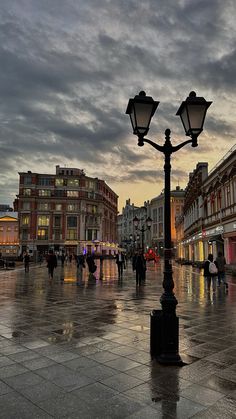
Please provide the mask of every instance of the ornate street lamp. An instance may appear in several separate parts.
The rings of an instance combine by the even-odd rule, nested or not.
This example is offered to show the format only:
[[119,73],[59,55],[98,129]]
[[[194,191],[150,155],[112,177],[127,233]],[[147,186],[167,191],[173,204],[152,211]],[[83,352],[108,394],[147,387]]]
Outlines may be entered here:
[[[145,142],[164,154],[165,158],[164,170],[165,174],[164,189],[164,274],[163,285],[164,291],[160,299],[162,310],[154,310],[151,314],[151,339],[150,346],[151,354],[157,358],[160,363],[176,365],[182,365],[183,363],[179,354],[179,332],[178,319],[176,315],[176,307],[178,303],[173,291],[174,285],[171,258],[172,254],[171,243],[171,217],[170,192],[171,154],[177,151],[187,144],[191,144],[193,148],[198,145],[197,140],[198,136],[203,130],[203,126],[207,110],[212,102],[208,102],[202,97],[197,97],[195,92],[191,92],[186,100],[183,101],[176,115],[180,116],[182,122],[187,136],[192,138],[183,142],[176,146],[173,146],[170,140],[171,129],[166,129],[165,134],[165,142],[163,146],[143,137],[148,133],[150,122],[159,104],[160,103],[147,96],[142,90],[135,98],[129,100],[126,112],[130,117],[133,129],[133,134],[138,136],[138,145],[143,146]],[[134,225],[138,224],[135,216]]]
[[[135,226],[136,231],[140,231],[141,232],[142,246],[142,252],[144,252],[144,233],[149,230],[150,230],[152,222],[152,220],[149,216],[145,221],[145,219],[141,219],[141,220],[136,217],[138,216],[135,216],[133,220],[134,228]],[[142,224],[141,228],[138,228],[140,222],[142,222]]]

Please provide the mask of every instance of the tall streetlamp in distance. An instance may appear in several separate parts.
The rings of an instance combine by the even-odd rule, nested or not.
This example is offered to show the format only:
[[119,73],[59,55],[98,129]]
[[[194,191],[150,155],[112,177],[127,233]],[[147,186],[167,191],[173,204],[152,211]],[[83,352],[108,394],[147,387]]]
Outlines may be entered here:
[[[149,230],[150,230],[152,222],[152,220],[149,216],[146,220],[142,219],[140,220],[136,215],[134,219],[133,218],[133,223],[136,230],[137,231],[141,232],[141,244],[143,254],[144,252],[144,233]],[[140,222],[142,223],[142,224],[141,228],[138,227]]]
[[165,129],[165,143],[161,146],[151,140],[144,138],[148,134],[150,122],[160,102],[154,101],[152,97],[146,96],[146,92],[142,91],[132,99],[129,100],[126,112],[130,117],[134,135],[138,136],[138,146],[143,146],[145,142],[164,154],[165,158],[164,171],[165,172],[164,181],[164,274],[163,285],[164,291],[160,299],[162,310],[155,310],[151,313],[150,348],[151,354],[156,357],[160,363],[174,365],[183,365],[179,352],[179,327],[178,318],[176,315],[176,307],[178,303],[173,291],[174,285],[171,258],[171,216],[170,193],[171,154],[179,150],[185,145],[190,144],[194,147],[198,147],[197,139],[199,135],[203,130],[203,126],[207,110],[212,102],[208,102],[202,97],[197,97],[195,92],[192,91],[187,98],[180,106],[176,114],[180,116],[182,122],[186,133],[191,139],[183,142],[176,146],[172,145],[170,138],[171,133],[170,129]]

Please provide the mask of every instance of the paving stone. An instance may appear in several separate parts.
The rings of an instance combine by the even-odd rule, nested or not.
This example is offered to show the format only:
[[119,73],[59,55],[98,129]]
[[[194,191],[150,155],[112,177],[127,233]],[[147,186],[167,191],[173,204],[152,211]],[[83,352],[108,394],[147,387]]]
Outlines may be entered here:
[[[227,277],[230,285],[228,294],[218,292],[214,295],[206,293],[202,276],[196,268],[173,265],[176,296],[179,302],[177,312],[180,322],[180,354],[186,365],[182,367],[161,365],[150,358],[150,311],[160,308],[159,300],[162,293],[163,265],[148,264],[146,284],[141,290],[136,290],[133,270],[129,262],[123,281],[118,281],[115,261],[104,261],[107,270],[103,281],[96,281],[91,285],[85,276],[84,283],[78,286],[72,283],[61,282],[59,276],[49,285],[46,267],[32,268],[27,278],[22,270],[0,273],[2,287],[0,298],[0,416],[4,418],[46,418],[50,417],[75,418],[132,418],[161,417],[166,418],[216,417],[229,418],[235,412],[236,389],[236,334],[235,330],[236,316],[236,278]],[[70,266],[64,268],[64,277],[76,278],[76,267]]]

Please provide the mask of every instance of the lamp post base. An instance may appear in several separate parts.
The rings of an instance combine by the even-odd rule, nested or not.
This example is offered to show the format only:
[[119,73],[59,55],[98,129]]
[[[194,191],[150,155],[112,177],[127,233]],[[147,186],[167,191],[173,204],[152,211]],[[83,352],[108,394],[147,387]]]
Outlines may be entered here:
[[185,365],[180,356],[178,352],[179,352],[178,342],[179,340],[179,320],[175,313],[167,314],[162,311],[164,310],[153,310],[150,315],[150,350],[151,356],[157,360],[160,364],[181,366]]

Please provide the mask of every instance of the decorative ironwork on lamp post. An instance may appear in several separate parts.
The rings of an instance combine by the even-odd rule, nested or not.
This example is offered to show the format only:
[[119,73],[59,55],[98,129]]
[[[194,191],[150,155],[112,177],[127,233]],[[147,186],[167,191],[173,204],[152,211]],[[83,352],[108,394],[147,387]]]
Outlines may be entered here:
[[179,150],[185,145],[190,144],[194,147],[198,147],[197,139],[199,135],[203,130],[203,126],[207,110],[212,102],[208,102],[202,97],[197,97],[195,92],[192,91],[187,98],[180,106],[176,114],[180,116],[182,122],[186,133],[191,139],[183,142],[174,147],[171,142],[170,129],[165,129],[165,142],[162,146],[146,138],[151,120],[160,102],[154,100],[142,90],[137,96],[129,100],[126,112],[130,117],[134,135],[138,136],[138,146],[142,146],[147,143],[164,154],[165,158],[164,171],[165,174],[164,179],[164,274],[163,285],[164,291],[160,299],[162,310],[154,310],[151,314],[151,342],[150,346],[151,354],[157,358],[160,363],[176,365],[182,365],[183,363],[179,354],[179,332],[178,319],[176,315],[176,307],[178,303],[173,291],[174,286],[171,257],[172,252],[171,245],[171,214],[170,193],[171,155]]

